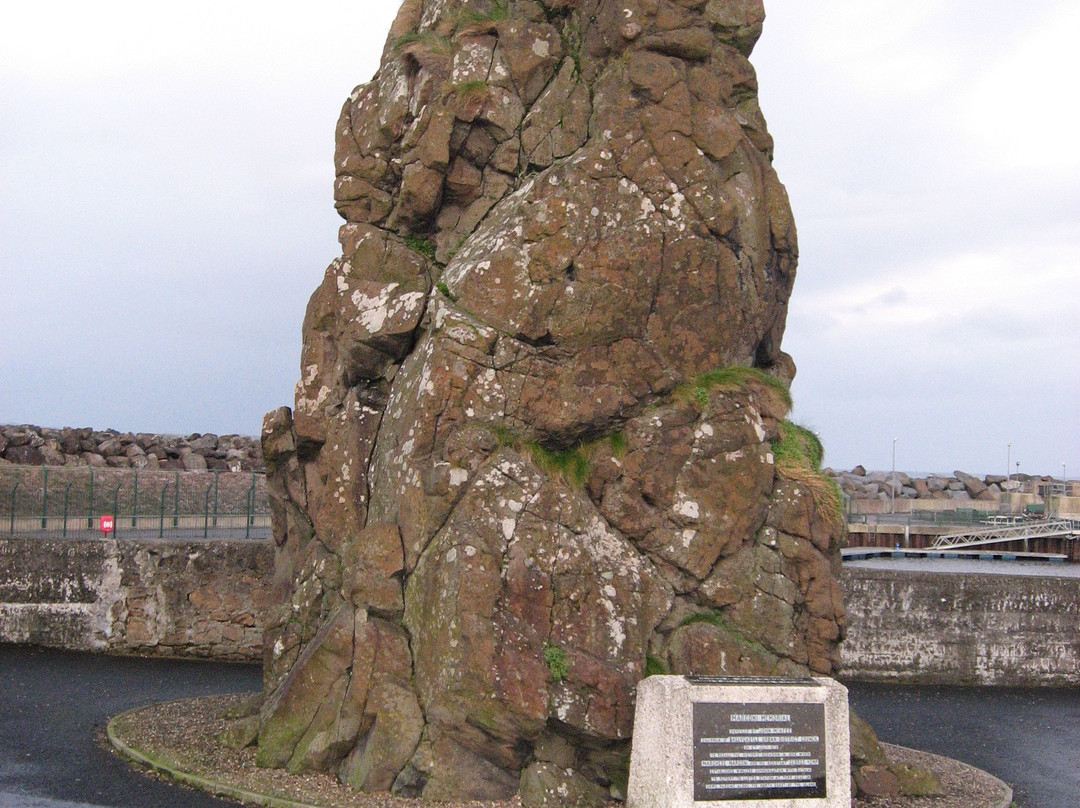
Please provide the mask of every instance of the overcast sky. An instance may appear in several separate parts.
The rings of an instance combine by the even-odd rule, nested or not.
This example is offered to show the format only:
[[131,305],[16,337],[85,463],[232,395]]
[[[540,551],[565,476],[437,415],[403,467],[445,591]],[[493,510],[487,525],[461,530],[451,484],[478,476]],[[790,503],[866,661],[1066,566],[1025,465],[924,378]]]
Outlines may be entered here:
[[[264,411],[292,402],[304,306],[337,249],[332,193],[333,126],[345,95],[374,73],[396,0],[287,5],[233,2],[5,4],[0,34],[0,422],[145,431],[257,434]],[[797,362],[794,418],[820,432],[833,467],[890,469],[894,442],[900,470],[990,473],[1023,472],[1080,477],[1080,104],[1080,5],[1068,0],[767,0],[768,21],[755,55],[762,105],[776,141],[776,168],[789,191],[799,231],[801,259],[784,346]]]

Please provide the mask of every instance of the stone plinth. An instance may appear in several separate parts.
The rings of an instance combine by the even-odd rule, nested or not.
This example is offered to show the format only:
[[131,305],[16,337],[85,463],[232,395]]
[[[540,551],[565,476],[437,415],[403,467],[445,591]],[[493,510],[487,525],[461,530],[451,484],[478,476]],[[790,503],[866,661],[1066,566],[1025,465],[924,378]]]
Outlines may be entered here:
[[832,679],[699,678],[674,676],[651,676],[638,685],[627,808],[690,808],[694,806],[738,806],[742,808],[846,808],[850,805],[849,744],[847,689]]

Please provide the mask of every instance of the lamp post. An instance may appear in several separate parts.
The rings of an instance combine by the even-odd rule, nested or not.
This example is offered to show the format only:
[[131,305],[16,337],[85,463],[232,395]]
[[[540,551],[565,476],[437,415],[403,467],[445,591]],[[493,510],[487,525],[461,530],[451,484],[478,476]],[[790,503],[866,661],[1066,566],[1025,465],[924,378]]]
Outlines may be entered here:
[[1006,473],[1007,478],[1006,483],[1006,489],[1009,489],[1008,483],[1011,479],[1011,452],[1012,442],[1008,442],[1008,447]]
[[890,490],[891,492],[891,503],[890,512],[895,514],[896,475],[896,448],[897,438],[895,436],[892,442],[892,481]]

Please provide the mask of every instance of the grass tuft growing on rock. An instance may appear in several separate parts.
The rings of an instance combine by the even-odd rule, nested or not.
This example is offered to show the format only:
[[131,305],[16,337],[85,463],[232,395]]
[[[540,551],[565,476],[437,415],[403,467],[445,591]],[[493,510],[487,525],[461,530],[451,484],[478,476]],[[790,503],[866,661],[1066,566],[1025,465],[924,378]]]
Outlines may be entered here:
[[544,471],[555,476],[560,476],[567,482],[577,487],[582,487],[590,476],[591,468],[589,447],[579,446],[559,451],[546,449],[536,442],[529,441],[524,444],[524,448],[528,451],[535,464]]
[[490,428],[496,440],[498,446],[516,448],[520,447],[520,438],[510,429],[500,424],[493,424]]
[[622,430],[617,430],[609,435],[608,439],[610,447],[614,456],[619,459],[626,455],[627,447],[626,433]]
[[708,406],[710,394],[713,390],[734,390],[741,389],[751,383],[757,383],[763,387],[775,398],[776,408],[787,412],[792,406],[792,399],[788,387],[780,380],[759,369],[745,366],[730,366],[709,371],[694,378],[677,388],[675,392],[676,396],[694,403],[701,410]]
[[469,10],[461,11],[455,31],[458,36],[492,33],[497,29],[498,23],[509,19],[509,3],[505,0],[493,0],[485,11]]
[[435,261],[436,249],[435,244],[425,237],[412,235],[404,237],[404,243],[408,248],[432,261]]
[[722,613],[714,608],[706,611],[692,613],[683,618],[680,622],[680,627],[702,622],[710,624],[727,631],[730,630]]
[[836,482],[820,470],[824,457],[824,449],[819,437],[810,429],[785,419],[779,426],[779,435],[771,445],[778,474],[806,488],[810,493],[816,506],[831,527],[841,529],[844,523],[844,511],[843,496]]
[[606,444],[616,459],[624,456],[627,450],[627,441],[625,432],[617,430],[587,443],[581,443],[565,449],[550,449],[535,441],[524,440],[512,430],[500,425],[490,425],[491,429],[499,446],[509,447],[528,455],[535,465],[542,471],[553,477],[557,477],[573,487],[582,488],[590,478],[592,471],[592,461],[594,454]]
[[437,290],[452,303],[457,303],[457,298],[450,290],[446,283],[440,280],[436,285]]
[[394,42],[392,49],[395,53],[408,50],[412,46],[422,46],[428,50],[435,51],[448,55],[451,49],[449,41],[444,37],[430,31],[421,32],[415,31],[404,34]]
[[668,670],[666,665],[662,660],[651,654],[646,657],[645,671],[644,672],[645,677],[656,675],[668,675]]
[[410,32],[403,35],[394,42],[391,48],[391,53],[396,57],[409,57],[422,67],[431,70],[442,72],[448,70],[452,56],[451,42],[447,38],[430,31],[423,32]]
[[548,642],[543,645],[543,653],[553,680],[557,683],[565,680],[569,673],[570,669],[570,664],[563,649],[555,644]]
[[484,102],[488,97],[490,93],[490,86],[487,81],[479,80],[463,82],[452,85],[450,91],[460,104],[480,103]]
[[795,465],[819,472],[824,456],[824,449],[819,437],[811,429],[786,419],[780,425],[778,439],[772,443],[774,458],[778,465]]

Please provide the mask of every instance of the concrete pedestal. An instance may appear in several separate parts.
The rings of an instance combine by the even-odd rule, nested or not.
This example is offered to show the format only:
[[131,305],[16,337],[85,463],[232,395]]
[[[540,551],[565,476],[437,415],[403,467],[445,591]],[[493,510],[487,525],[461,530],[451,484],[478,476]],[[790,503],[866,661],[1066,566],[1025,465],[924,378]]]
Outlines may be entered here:
[[676,676],[652,676],[642,681],[638,688],[628,794],[628,808],[843,808],[850,807],[850,744],[846,688],[831,679],[692,678]]

